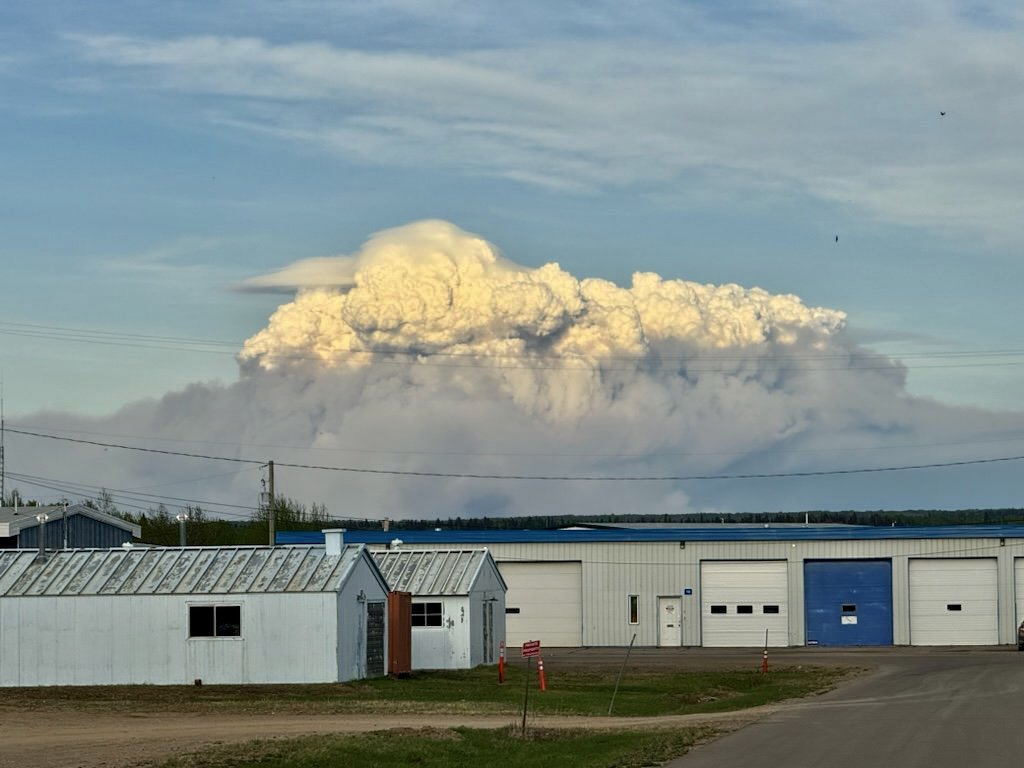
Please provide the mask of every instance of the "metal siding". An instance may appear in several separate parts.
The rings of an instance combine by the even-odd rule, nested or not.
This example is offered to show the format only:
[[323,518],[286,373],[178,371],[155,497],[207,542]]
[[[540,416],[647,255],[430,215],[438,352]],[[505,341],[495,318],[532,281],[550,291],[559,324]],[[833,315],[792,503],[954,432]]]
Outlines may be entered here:
[[[806,644],[829,646],[892,646],[892,566],[889,560],[830,560],[826,561],[804,561],[806,630]],[[854,605],[853,611],[843,611],[843,605]]]
[[[187,638],[188,604],[197,602],[192,596],[139,596],[43,597],[1,601],[0,608],[6,626],[0,641],[0,685],[191,684],[197,677],[208,683],[249,683],[328,682],[336,680],[335,602],[333,593],[286,595],[269,594],[232,596],[230,601],[205,598],[198,602],[241,604],[243,619],[243,638]],[[302,627],[302,643],[295,642],[296,627]]]
[[[911,641],[913,645],[998,645],[998,615],[997,560],[993,558],[935,558],[937,559],[910,559],[910,603]],[[950,610],[949,605],[960,605],[960,610]]]
[[[67,540],[69,548],[106,548],[117,547],[133,539],[130,531],[91,518],[80,514],[69,514],[66,519],[67,523]],[[45,542],[47,550],[59,550],[64,548],[64,526],[60,512],[49,511],[50,517],[46,524]],[[31,527],[22,529],[18,538],[18,547],[25,549],[38,549],[38,522]]]
[[[711,647],[758,647],[763,646],[784,647],[789,645],[788,567],[786,561],[765,561],[750,560],[726,562],[701,562],[701,606],[702,644]],[[712,605],[725,605],[726,613],[718,614],[711,611]],[[778,606],[778,613],[771,614],[763,612],[766,605]],[[752,613],[740,614],[737,609],[740,605],[751,607]]]
[[[933,539],[917,537],[883,538],[883,531],[867,539],[837,539],[815,540],[805,534],[801,539],[761,541],[686,541],[682,548],[679,541],[510,541],[499,533],[497,538],[478,540],[488,547],[495,561],[578,561],[582,563],[582,644],[589,646],[626,646],[635,631],[638,645],[657,645],[656,597],[680,594],[689,586],[695,594],[683,597],[683,645],[700,645],[699,562],[703,560],[780,559],[789,563],[789,645],[801,645],[805,643],[803,565],[804,559],[890,559],[892,563],[893,644],[910,645],[909,560],[915,557],[960,557],[997,556],[999,560],[999,636],[1001,644],[1015,643],[1013,557],[1024,557],[1024,539],[1006,538],[1002,547],[999,538],[958,538],[950,534]],[[629,626],[625,620],[624,595],[632,593],[640,595],[641,624]],[[404,539],[403,549],[435,548],[439,539],[419,546]]]
[[[386,588],[375,575],[376,567],[368,556],[361,555],[357,566],[353,568],[335,596],[336,610],[336,679],[341,682],[367,677],[365,648],[367,625],[366,604],[372,602],[387,602]],[[385,658],[387,658],[387,647],[385,647]]]

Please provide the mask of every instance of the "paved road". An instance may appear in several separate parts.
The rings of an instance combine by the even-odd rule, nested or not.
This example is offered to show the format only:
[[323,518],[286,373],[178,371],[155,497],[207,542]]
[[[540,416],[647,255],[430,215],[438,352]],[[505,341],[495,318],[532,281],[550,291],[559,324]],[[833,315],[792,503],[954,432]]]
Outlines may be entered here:
[[1024,654],[998,649],[971,649],[967,650],[889,649],[884,653],[840,653],[834,658],[857,662],[858,657],[878,668],[876,672],[823,696],[789,705],[745,728],[694,749],[689,754],[668,764],[674,768],[811,768],[1002,768],[1024,765]]

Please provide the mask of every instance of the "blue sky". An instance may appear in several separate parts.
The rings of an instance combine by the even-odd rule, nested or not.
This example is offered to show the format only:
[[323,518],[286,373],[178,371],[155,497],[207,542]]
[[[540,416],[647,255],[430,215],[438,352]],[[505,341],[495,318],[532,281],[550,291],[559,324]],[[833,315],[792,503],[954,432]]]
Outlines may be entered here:
[[[13,2],[0,7],[0,258],[5,290],[0,316],[0,356],[8,417],[54,410],[99,417],[141,398],[156,398],[194,382],[237,380],[236,353],[284,299],[279,295],[233,290],[240,282],[304,258],[355,252],[371,233],[424,218],[443,219],[486,238],[517,263],[534,268],[553,261],[578,277],[600,277],[626,286],[635,270],[703,283],[753,286],[847,313],[850,336],[907,366],[907,392],[959,406],[1018,411],[1024,365],[1017,312],[1024,271],[1020,222],[1024,217],[1024,16],[1014,3],[765,3],[694,3],[286,2]],[[129,334],[227,342],[198,350],[192,341],[155,343]],[[90,341],[70,341],[37,326],[78,329]]]

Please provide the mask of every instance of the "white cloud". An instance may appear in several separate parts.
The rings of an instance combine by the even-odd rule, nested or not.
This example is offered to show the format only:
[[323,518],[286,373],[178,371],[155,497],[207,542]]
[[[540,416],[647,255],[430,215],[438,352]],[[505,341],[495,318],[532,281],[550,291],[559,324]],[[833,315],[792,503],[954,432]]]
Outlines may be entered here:
[[1013,239],[1023,210],[1017,182],[1024,172],[1018,125],[1024,117],[1024,42],[1013,26],[981,25],[960,15],[913,6],[901,21],[877,9],[872,24],[842,9],[829,17],[795,3],[784,10],[786,19],[829,27],[828,39],[778,39],[778,30],[687,37],[679,41],[603,35],[585,41],[547,38],[514,48],[440,51],[360,50],[318,42],[275,44],[262,39],[209,36],[165,39],[86,35],[72,37],[90,62],[122,71],[143,88],[160,87],[184,94],[213,94],[235,99],[221,104],[223,123],[263,130],[368,164],[444,167],[563,189],[593,189],[633,185],[686,185],[689,176],[732,189],[769,182],[781,189],[856,206],[883,220]]

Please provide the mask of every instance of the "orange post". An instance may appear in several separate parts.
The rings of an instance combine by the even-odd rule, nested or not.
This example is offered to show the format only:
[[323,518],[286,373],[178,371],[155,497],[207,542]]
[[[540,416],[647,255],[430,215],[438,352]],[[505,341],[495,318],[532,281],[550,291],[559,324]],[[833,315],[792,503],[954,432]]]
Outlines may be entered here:
[[544,664],[542,658],[538,657],[538,670],[540,690],[543,692],[546,691],[546,680],[544,670]]
[[498,676],[498,683],[500,684],[504,683],[505,677],[505,642],[501,641],[499,644]]

